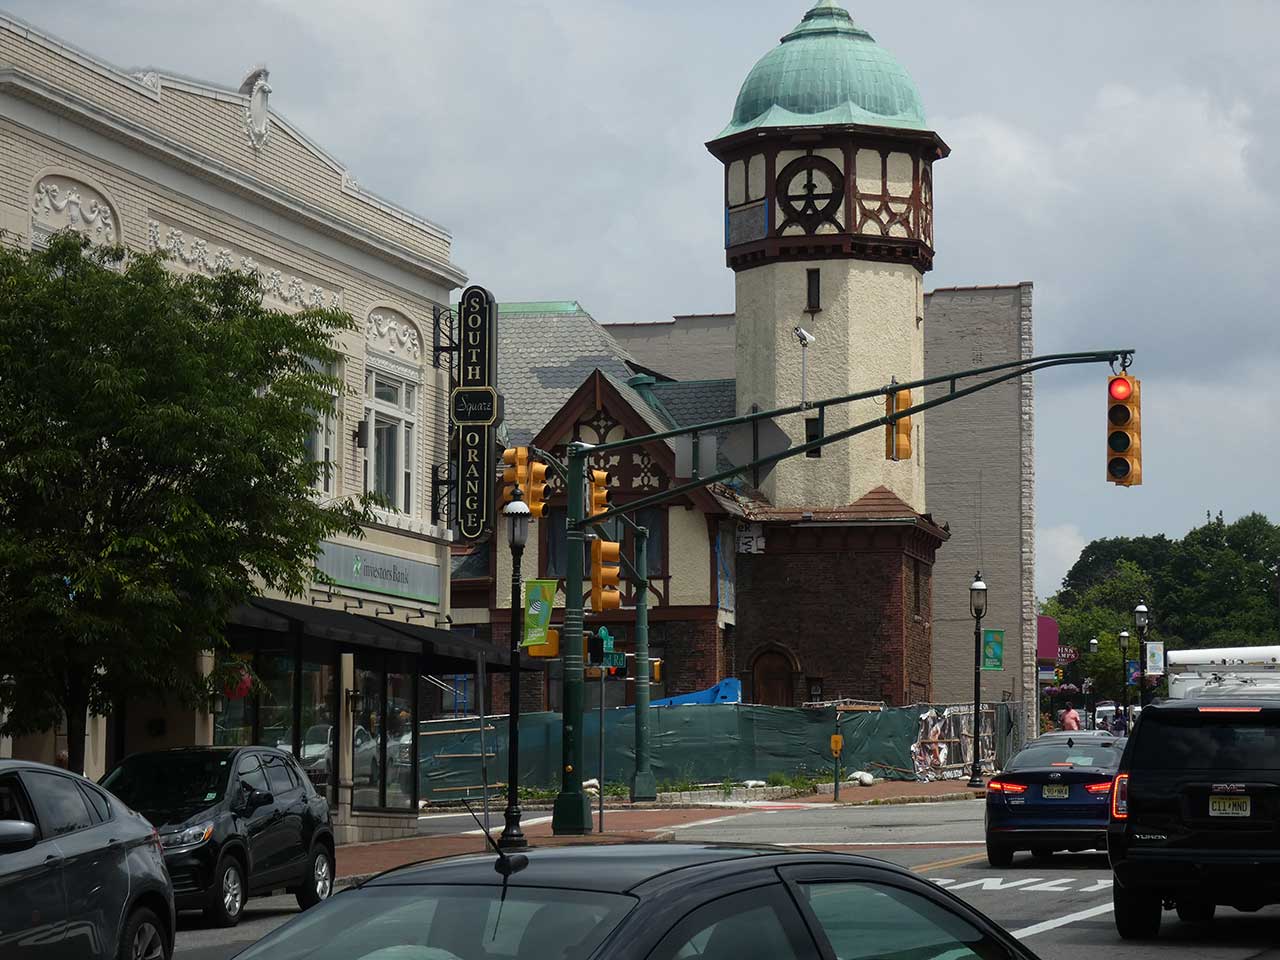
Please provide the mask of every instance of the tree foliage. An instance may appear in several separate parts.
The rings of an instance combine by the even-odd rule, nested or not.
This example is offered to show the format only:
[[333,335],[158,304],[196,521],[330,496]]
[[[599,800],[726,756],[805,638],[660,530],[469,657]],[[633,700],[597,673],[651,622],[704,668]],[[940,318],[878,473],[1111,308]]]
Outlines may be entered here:
[[1121,670],[1116,638],[1122,629],[1134,634],[1128,659],[1137,659],[1137,641],[1132,612],[1138,601],[1144,599],[1152,614],[1148,639],[1165,642],[1167,649],[1280,644],[1280,527],[1256,512],[1227,524],[1220,513],[1178,541],[1163,536],[1101,539],[1088,544],[1064,579],[1063,588],[1044,605],[1044,612],[1058,620],[1062,644],[1087,652],[1091,637],[1099,638],[1099,654],[1085,655],[1071,671],[1077,681],[1093,676],[1100,697],[1119,699]]
[[319,540],[340,530],[357,536],[369,510],[365,501],[320,502],[311,491],[322,465],[306,460],[304,443],[319,411],[331,404],[340,384],[323,371],[338,359],[330,344],[354,323],[347,314],[316,309],[289,314],[264,307],[256,278],[233,272],[210,277],[172,273],[160,257],[92,247],[75,234],[61,234],[42,252],[0,248],[0,638],[0,712],[7,735],[40,731],[65,716],[71,766],[82,769],[84,711],[103,715],[125,699],[162,692],[193,705],[209,695],[220,678],[201,675],[199,653],[224,648],[223,629],[230,609],[267,587],[298,595],[312,578]]

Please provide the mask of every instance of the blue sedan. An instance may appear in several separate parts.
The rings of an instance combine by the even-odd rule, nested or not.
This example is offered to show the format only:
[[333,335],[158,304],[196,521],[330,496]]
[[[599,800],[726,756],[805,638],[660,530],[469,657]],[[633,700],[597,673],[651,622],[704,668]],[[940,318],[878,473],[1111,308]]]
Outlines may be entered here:
[[1022,749],[987,785],[985,831],[988,862],[995,867],[1008,866],[1018,850],[1030,850],[1036,857],[1046,857],[1057,851],[1105,850],[1112,784],[1126,741],[1101,732],[1078,732],[1043,736]]

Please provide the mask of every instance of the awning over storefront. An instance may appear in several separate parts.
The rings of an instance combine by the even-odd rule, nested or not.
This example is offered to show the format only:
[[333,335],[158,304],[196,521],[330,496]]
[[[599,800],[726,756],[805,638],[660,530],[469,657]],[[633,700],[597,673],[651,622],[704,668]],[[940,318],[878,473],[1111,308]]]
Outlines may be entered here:
[[[332,641],[414,654],[422,654],[426,660],[423,668],[430,672],[468,673],[474,670],[477,656],[483,654],[490,672],[507,672],[510,664],[510,652],[475,638],[456,635],[447,630],[387,620],[379,621],[373,617],[318,605],[298,603],[267,598],[256,598],[234,610],[230,618],[231,623],[241,626],[283,632],[297,629],[304,635]],[[521,667],[527,671],[543,670],[541,662],[522,656]],[[342,598],[334,597],[334,605],[344,603]]]

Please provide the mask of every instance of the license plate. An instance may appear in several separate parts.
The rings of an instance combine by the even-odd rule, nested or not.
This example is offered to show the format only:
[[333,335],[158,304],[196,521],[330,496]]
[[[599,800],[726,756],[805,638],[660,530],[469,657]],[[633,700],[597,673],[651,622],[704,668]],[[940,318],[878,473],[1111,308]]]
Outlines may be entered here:
[[1247,796],[1211,796],[1209,800],[1209,815],[1215,817],[1251,817],[1251,798]]
[[1042,797],[1046,799],[1067,799],[1070,794],[1070,790],[1069,786],[1063,785],[1044,785],[1042,788]]

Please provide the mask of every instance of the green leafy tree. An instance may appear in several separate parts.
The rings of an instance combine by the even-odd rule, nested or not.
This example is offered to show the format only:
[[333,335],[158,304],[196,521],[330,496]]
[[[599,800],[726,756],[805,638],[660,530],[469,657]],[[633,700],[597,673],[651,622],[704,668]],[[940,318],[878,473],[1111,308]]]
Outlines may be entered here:
[[240,273],[187,277],[168,270],[161,257],[93,247],[75,234],[61,234],[43,251],[30,253],[0,246],[0,688],[0,731],[13,736],[43,730],[65,719],[70,767],[82,771],[86,712],[103,715],[128,698],[160,694],[195,706],[221,687],[226,675],[201,671],[200,653],[225,649],[224,626],[231,608],[266,588],[300,594],[312,578],[319,541],[339,531],[358,536],[369,511],[366,500],[321,502],[312,491],[323,464],[307,461],[304,438],[341,385],[323,371],[339,358],[330,345],[354,324],[347,314],[316,309],[289,314],[264,307],[257,281]]

